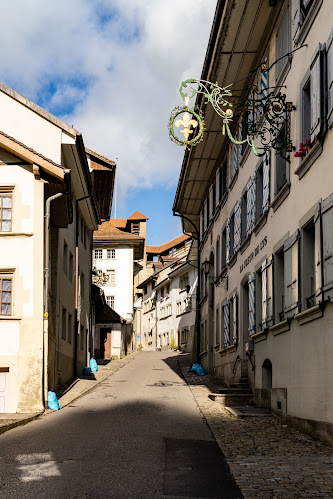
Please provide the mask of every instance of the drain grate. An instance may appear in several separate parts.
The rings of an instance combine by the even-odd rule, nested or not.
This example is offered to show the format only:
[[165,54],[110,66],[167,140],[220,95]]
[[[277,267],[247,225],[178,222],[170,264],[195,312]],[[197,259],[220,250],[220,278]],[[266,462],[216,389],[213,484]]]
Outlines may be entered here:
[[226,405],[225,409],[235,416],[242,417],[253,417],[257,416],[258,417],[269,416],[273,415],[270,409],[257,407],[227,407]]

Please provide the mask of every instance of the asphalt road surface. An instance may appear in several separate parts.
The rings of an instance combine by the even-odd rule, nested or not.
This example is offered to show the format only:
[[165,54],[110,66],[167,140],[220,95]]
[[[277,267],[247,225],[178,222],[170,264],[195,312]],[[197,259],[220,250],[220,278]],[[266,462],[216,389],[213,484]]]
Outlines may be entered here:
[[176,353],[171,352],[144,352],[101,383],[92,391],[63,409],[0,435],[0,499],[85,498],[200,498],[204,497],[233,499],[242,497],[231,475],[223,456],[202,417],[190,390],[180,375]]

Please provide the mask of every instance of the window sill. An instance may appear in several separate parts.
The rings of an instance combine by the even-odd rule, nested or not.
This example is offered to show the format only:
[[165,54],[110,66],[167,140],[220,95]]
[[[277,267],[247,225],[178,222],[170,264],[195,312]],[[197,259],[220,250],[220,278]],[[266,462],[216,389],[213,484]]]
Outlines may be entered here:
[[294,316],[295,319],[297,319],[299,324],[302,325],[322,317],[323,315],[323,310],[321,306],[320,305],[316,305]]
[[0,235],[1,237],[6,236],[20,236],[31,237],[35,234],[32,232],[18,232],[0,231]]
[[267,339],[267,331],[259,331],[251,336],[251,340],[252,338],[256,344],[257,343],[259,342]]
[[316,17],[321,6],[323,2],[323,0],[315,0],[315,1],[301,27],[298,35],[294,41],[296,46],[297,45],[302,45],[304,42]]
[[202,306],[206,301],[208,297],[207,293],[200,301],[200,306]]
[[[188,310],[188,311],[183,312],[179,314],[176,314],[176,317],[179,317],[189,313],[193,311],[192,310]],[[168,317],[170,317],[169,315]]]
[[262,214],[256,223],[256,224],[253,229],[254,233],[257,235],[265,225],[267,221],[268,211],[268,210]]
[[0,320],[22,320],[22,317],[16,316],[12,316],[0,315]]
[[299,176],[299,180],[300,179],[305,175],[312,165],[320,155],[322,153],[323,149],[322,143],[318,140],[316,143],[305,157],[299,164],[296,168],[294,172],[295,174]]
[[251,234],[249,234],[244,240],[241,244],[239,248],[240,253],[243,254],[246,249],[247,249],[250,244],[251,236]]
[[273,326],[271,326],[270,330],[273,334],[275,336],[282,333],[286,332],[290,330],[290,320],[285,320]]
[[232,353],[236,351],[237,350],[237,346],[233,344],[234,345],[231,345],[226,348],[226,352],[228,353]]
[[216,352],[220,351],[219,350],[219,347],[221,347],[217,344],[218,345],[214,345],[213,347]]
[[290,192],[291,183],[287,181],[284,185],[276,195],[274,199],[271,203],[271,207],[273,208],[274,212],[279,208],[285,199],[286,199]]
[[225,349],[221,349],[223,350],[219,350],[218,353],[219,353],[221,357],[226,355],[227,354],[227,350]]
[[208,352],[206,351],[202,351],[204,352],[199,353],[199,357],[206,356]]

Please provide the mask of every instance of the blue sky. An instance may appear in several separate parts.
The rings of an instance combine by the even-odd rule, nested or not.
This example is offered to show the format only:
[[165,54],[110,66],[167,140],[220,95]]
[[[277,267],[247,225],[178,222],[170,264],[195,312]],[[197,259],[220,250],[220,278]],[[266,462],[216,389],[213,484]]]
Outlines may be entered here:
[[[6,20],[0,32],[0,44],[7,49],[2,52],[0,80],[82,132],[85,146],[113,160],[118,159],[117,217],[124,218],[137,210],[148,216],[147,244],[160,244],[180,234],[181,230],[179,219],[172,216],[172,207],[183,156],[183,149],[169,141],[167,125],[171,110],[182,103],[178,90],[181,81],[191,77],[200,77],[203,62],[217,0],[168,0],[70,0],[32,0],[28,2],[17,0],[6,5]],[[12,29],[15,25],[15,37]]]

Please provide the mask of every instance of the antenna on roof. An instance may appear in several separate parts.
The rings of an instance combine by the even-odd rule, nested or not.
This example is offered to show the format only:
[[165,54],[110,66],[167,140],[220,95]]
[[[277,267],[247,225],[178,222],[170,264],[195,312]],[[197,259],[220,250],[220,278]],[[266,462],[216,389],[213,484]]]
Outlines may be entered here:
[[114,218],[118,218],[116,216],[116,211],[117,195],[117,172],[118,158],[116,158],[115,173],[115,197],[114,214]]

